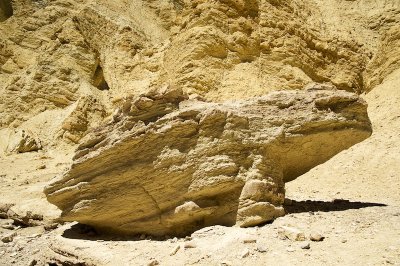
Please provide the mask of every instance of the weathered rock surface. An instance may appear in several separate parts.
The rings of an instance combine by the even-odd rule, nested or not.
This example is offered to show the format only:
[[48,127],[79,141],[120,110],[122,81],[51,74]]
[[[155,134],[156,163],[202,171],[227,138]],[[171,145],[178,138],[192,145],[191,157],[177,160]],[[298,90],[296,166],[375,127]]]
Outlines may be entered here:
[[107,232],[127,234],[144,233],[153,235],[174,234],[185,234],[205,226],[213,224],[251,226],[266,222],[283,215],[284,183],[292,180],[341,151],[366,138],[372,133],[366,110],[366,103],[355,94],[337,90],[327,85],[314,85],[305,90],[275,92],[262,97],[221,103],[213,103],[189,100],[182,90],[166,88],[137,97],[128,98],[114,115],[113,120],[106,125],[92,132],[83,139],[77,151],[71,168],[45,189],[48,200],[62,210],[62,219],[66,221],[77,221]]
[[[340,0],[328,4],[323,0],[209,1],[180,1],[162,0],[112,1],[98,0],[42,1],[8,0],[0,3],[0,128],[27,128],[41,137],[43,149],[66,144],[75,144],[92,129],[100,124],[120,103],[123,98],[132,95],[139,95],[164,86],[176,87],[191,95],[198,95],[210,101],[223,101],[229,99],[242,99],[263,95],[273,90],[290,89],[301,89],[310,82],[330,82],[340,89],[362,92],[381,82],[397,65],[396,50],[384,47],[396,47],[396,27],[400,20],[399,3],[387,1],[372,4],[364,0],[350,1]],[[338,27],[338,21],[348,21]]]
[[31,132],[28,130],[21,129],[23,130],[14,131],[11,135],[8,141],[8,146],[6,149],[7,152],[12,153],[12,152],[21,153],[27,152],[36,151],[40,150],[42,147],[40,139]]

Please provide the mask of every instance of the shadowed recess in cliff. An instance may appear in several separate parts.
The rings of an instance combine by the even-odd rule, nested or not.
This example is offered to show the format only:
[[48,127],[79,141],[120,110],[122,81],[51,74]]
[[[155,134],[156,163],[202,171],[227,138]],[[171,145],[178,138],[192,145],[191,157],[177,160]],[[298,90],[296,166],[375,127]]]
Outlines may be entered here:
[[100,90],[108,90],[110,89],[104,77],[103,69],[102,68],[100,65],[98,65],[94,74],[93,79],[93,85],[99,89]]
[[12,16],[13,14],[13,10],[11,2],[11,0],[1,0],[0,3],[0,22],[2,22],[6,20]]

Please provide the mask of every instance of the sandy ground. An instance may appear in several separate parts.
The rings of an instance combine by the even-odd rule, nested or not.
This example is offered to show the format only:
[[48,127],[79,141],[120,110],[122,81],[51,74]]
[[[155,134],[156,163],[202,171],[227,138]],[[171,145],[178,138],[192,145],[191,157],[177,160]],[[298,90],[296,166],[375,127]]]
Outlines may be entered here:
[[[79,225],[65,224],[54,230],[45,230],[43,225],[31,227],[15,227],[9,230],[10,219],[0,219],[0,238],[14,233],[13,241],[9,243],[0,242],[0,265],[46,265],[46,263],[59,261],[59,265],[157,265],[251,265],[400,265],[400,78],[400,70],[387,78],[383,84],[377,87],[365,97],[369,104],[369,114],[375,131],[370,138],[339,154],[326,163],[315,168],[287,185],[287,215],[263,226],[245,229],[232,227],[213,226],[196,232],[190,238],[184,239],[169,238],[165,239],[151,239],[144,236],[133,239],[112,238],[95,234]],[[44,185],[70,163],[70,155],[65,155],[65,151],[54,152],[32,153],[0,158],[0,204],[11,203],[16,204],[12,209],[19,213],[30,211],[44,215],[45,225],[60,212],[53,206],[47,203],[42,192]],[[294,228],[305,235],[306,241],[297,241],[281,238],[282,225]],[[323,241],[316,242],[309,239],[310,234],[318,233],[324,237]],[[309,250],[301,247],[307,244],[311,244]]]

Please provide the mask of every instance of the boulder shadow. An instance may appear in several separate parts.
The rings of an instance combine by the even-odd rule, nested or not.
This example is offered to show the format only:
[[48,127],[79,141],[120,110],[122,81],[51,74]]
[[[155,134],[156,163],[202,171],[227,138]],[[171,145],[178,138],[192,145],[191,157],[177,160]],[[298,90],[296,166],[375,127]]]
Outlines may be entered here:
[[62,235],[63,238],[84,240],[95,241],[99,242],[99,241],[103,242],[114,241],[143,241],[148,240],[159,241],[163,241],[174,238],[169,236],[158,237],[147,235],[129,235],[123,236],[125,235],[120,235],[108,234],[96,231],[96,229],[88,225],[83,224],[79,223],[76,223],[72,225],[71,224],[70,228],[65,229]]
[[332,201],[320,201],[308,200],[304,201],[286,200],[284,206],[286,214],[298,213],[309,212],[328,212],[343,211],[353,209],[358,209],[372,207],[386,207],[387,205],[382,203],[360,202],[341,199],[336,199]]
[[[287,199],[285,202],[284,206],[286,214],[302,213],[307,212],[328,212],[343,211],[353,209],[359,209],[371,207],[385,207],[389,205],[381,203],[351,201],[342,199],[336,199],[332,201],[317,201],[313,200],[299,201]],[[96,231],[93,227],[79,223],[73,224],[62,233],[62,237],[72,239],[83,239],[93,241],[143,241],[147,240],[158,241],[164,241],[175,238],[175,236],[162,236],[158,237],[149,235],[129,235],[125,236],[101,233]],[[273,223],[273,221],[269,221],[261,226]],[[180,236],[179,238],[185,239],[185,236]]]

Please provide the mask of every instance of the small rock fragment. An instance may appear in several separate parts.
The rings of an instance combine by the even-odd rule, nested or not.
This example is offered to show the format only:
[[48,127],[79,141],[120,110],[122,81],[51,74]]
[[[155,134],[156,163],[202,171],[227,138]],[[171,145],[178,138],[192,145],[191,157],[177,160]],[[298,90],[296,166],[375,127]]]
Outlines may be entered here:
[[266,253],[268,250],[268,248],[261,245],[258,245],[256,249],[258,252],[262,253]]
[[0,226],[4,229],[10,230],[14,230],[15,228],[15,226],[11,224],[7,224]]
[[286,250],[288,251],[286,252],[293,252],[296,250],[292,247],[288,247]]
[[244,240],[243,238],[243,243],[248,244],[252,243],[256,243],[258,241],[254,238],[245,238]]
[[232,266],[232,262],[228,261],[222,261],[220,264],[220,266]]
[[241,258],[245,258],[249,256],[250,254],[250,252],[246,247],[245,251],[244,249],[240,256]]
[[34,259],[30,261],[29,266],[33,266],[37,265],[37,260]]
[[180,245],[177,245],[172,251],[170,254],[170,256],[172,256],[176,254],[179,250],[180,249]]
[[39,170],[46,169],[46,165],[44,164],[42,165],[40,165],[37,169]]
[[318,233],[311,233],[310,236],[310,240],[313,241],[318,242],[323,241],[325,237]]
[[155,259],[151,260],[147,265],[148,266],[154,266],[159,265],[159,262]]
[[348,241],[345,239],[344,239],[340,242],[345,243]]
[[278,231],[278,235],[280,239],[284,240],[285,239],[289,239],[293,241],[305,241],[305,234],[299,230],[295,228],[286,226],[282,226]]
[[185,250],[186,249],[191,248],[196,248],[197,245],[192,241],[188,241],[190,242],[186,242],[184,245]]
[[2,237],[1,240],[3,243],[9,243],[13,241],[14,239],[15,233],[11,234],[10,234]]
[[58,223],[50,223],[45,225],[44,226],[45,230],[48,231],[56,229],[58,227]]
[[305,242],[300,245],[301,249],[310,249],[310,243],[309,242]]

